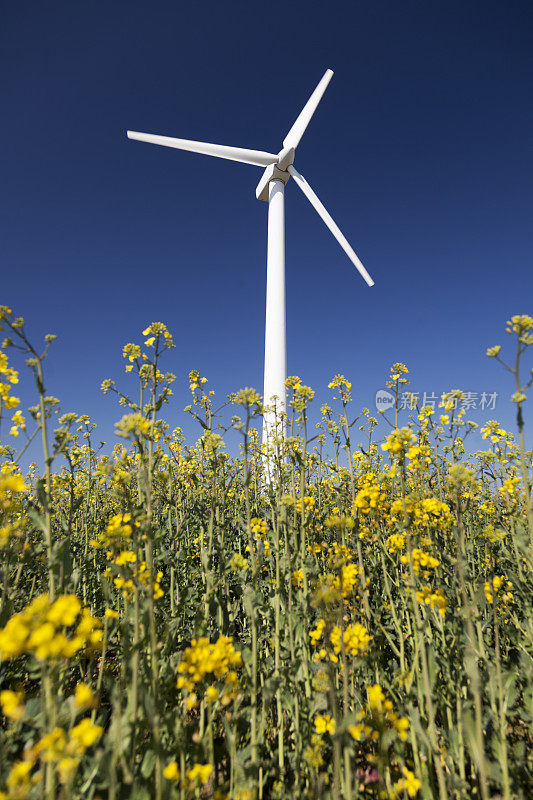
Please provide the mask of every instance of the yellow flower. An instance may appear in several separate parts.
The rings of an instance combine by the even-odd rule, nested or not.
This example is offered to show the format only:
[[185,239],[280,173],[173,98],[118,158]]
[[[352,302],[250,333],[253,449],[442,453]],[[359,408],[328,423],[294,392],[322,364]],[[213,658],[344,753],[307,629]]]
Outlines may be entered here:
[[40,754],[43,761],[48,762],[56,761],[64,752],[66,744],[66,736],[65,731],[57,726],[54,730],[42,737],[36,745],[34,749],[35,754]]
[[18,721],[23,717],[25,708],[23,701],[24,696],[22,692],[16,692],[8,690],[0,691],[0,704],[5,715],[14,721]]
[[533,317],[526,315],[516,315],[511,318],[512,319],[507,321],[507,325],[506,332],[510,333],[513,332],[519,334],[520,341],[526,344],[533,344],[533,336],[527,336],[527,332],[533,328]]
[[381,710],[383,704],[385,700],[385,696],[381,687],[379,684],[375,684],[375,685],[367,687],[368,701],[370,708],[374,710]]
[[310,632],[311,643],[316,646],[322,635],[325,625],[324,619],[320,619],[317,624],[316,628]]
[[196,782],[202,784],[206,783],[211,773],[211,765],[207,764],[203,765],[196,762],[193,767],[186,772],[188,780],[192,782]]
[[255,410],[260,410],[262,406],[261,396],[252,388],[247,387],[244,389],[239,391],[234,397],[234,401],[238,404],[247,407],[251,407],[255,406]]
[[91,687],[84,683],[78,683],[75,689],[75,696],[74,703],[75,707],[79,709],[89,707],[93,703],[94,699],[94,695]]
[[401,717],[393,720],[394,727],[398,733],[399,738],[404,742],[407,738],[407,732],[409,728],[409,720],[405,717]]
[[89,718],[85,718],[70,731],[70,744],[75,755],[83,755],[86,749],[90,747],[102,735],[104,731],[103,727],[93,724]]
[[17,474],[13,475],[4,476],[0,477],[0,492],[7,490],[15,492],[23,492],[26,488],[22,476]]
[[119,422],[115,423],[116,431],[117,435],[122,437],[127,438],[132,434],[134,438],[138,438],[149,435],[151,430],[151,422],[139,412],[128,414],[123,416]]
[[[487,601],[489,604],[493,604],[494,599],[494,595],[497,595],[501,602],[505,606],[512,602],[514,598],[512,593],[513,583],[505,580],[504,576],[494,576],[491,582],[487,580],[484,584],[484,590]],[[505,588],[508,591],[504,591]]]
[[232,570],[237,571],[244,570],[248,569],[248,561],[239,553],[236,551],[230,560],[229,565]]
[[318,734],[328,732],[332,734],[335,732],[335,720],[329,715],[318,715],[315,719],[315,727]]
[[82,607],[79,599],[73,595],[61,595],[55,600],[46,616],[47,620],[57,625],[62,625],[69,626],[73,624],[77,617]]
[[293,586],[297,586],[298,585],[303,586],[303,570],[304,569],[300,568],[297,570],[293,571],[291,578],[291,582]]
[[167,765],[163,771],[164,777],[169,780],[178,781],[180,778],[180,772],[176,761],[172,761]]
[[382,447],[383,451],[390,451],[390,453],[394,455],[401,454],[405,455],[406,452],[416,440],[415,436],[409,428],[403,427],[404,428],[394,430],[386,440]]
[[134,552],[130,551],[123,551],[119,553],[115,559],[115,563],[119,566],[122,566],[127,564],[136,562],[137,558]]
[[28,648],[37,651],[47,645],[53,640],[55,633],[55,626],[50,622],[45,622],[33,631],[28,642]]
[[193,691],[195,683],[201,682],[207,674],[211,674],[217,679],[225,678],[232,667],[242,666],[242,658],[240,653],[235,651],[232,644],[232,637],[220,635],[216,643],[210,643],[206,637],[192,640],[190,647],[186,649],[184,656],[178,667],[179,676],[177,685],[180,689],[185,688],[189,691]]
[[364,730],[364,724],[359,723],[355,725],[348,726],[348,730],[350,734],[354,740],[359,741],[362,737]]
[[58,761],[57,766],[60,782],[66,784],[78,767],[80,760],[79,758],[71,756],[65,756]]
[[7,788],[17,788],[29,783],[29,775],[33,766],[32,761],[18,761],[20,762],[15,762],[11,768],[7,781]]
[[208,702],[214,702],[218,698],[219,694],[218,690],[214,687],[213,686],[209,686],[206,691],[206,695]]
[[405,777],[404,782],[404,786],[408,793],[410,797],[415,797],[421,785],[421,783],[419,779],[415,777],[414,773],[410,771],[404,766],[402,770]]

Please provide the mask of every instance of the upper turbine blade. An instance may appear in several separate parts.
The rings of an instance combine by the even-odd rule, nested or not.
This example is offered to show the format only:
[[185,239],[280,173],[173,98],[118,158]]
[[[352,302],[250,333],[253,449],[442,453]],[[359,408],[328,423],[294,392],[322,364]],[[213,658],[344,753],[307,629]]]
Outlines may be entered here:
[[373,286],[374,282],[342,233],[317,196],[311,188],[305,178],[290,164],[288,171],[310,202],[356,267],[361,275],[369,286]]
[[283,142],[284,148],[291,147],[296,148],[306,129],[334,73],[331,69],[328,69],[317,86],[299,115]]
[[127,131],[128,138],[193,152],[264,167],[278,161],[278,156],[266,152],[201,142],[132,131]]

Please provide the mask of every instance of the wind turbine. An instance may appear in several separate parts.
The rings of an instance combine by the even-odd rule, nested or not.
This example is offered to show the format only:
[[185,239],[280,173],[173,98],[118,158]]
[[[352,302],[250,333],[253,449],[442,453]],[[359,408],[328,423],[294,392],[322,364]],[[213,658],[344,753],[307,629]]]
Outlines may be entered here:
[[277,411],[286,409],[286,349],[284,188],[291,176],[334,236],[369,286],[373,286],[373,281],[346,239],[307,181],[293,166],[296,149],[333,75],[333,71],[328,69],[309,98],[284,140],[282,150],[277,154],[132,131],[127,131],[127,138],[259,166],[266,168],[256,190],[256,198],[269,203],[268,218],[267,279],[265,341],[263,443],[267,443],[274,435]]

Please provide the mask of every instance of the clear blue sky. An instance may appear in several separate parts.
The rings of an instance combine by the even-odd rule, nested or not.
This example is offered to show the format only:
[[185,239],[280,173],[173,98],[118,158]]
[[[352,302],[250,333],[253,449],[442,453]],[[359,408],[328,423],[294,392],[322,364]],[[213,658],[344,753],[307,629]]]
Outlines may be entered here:
[[530,2],[456,2],[197,2],[125,1],[5,3],[0,37],[2,177],[0,195],[1,301],[26,318],[33,337],[52,331],[59,336],[49,359],[46,391],[61,398],[63,410],[89,414],[98,424],[99,438],[114,441],[113,423],[123,412],[98,389],[103,378],[113,377],[129,387],[120,350],[152,320],[165,321],[178,344],[165,365],[178,375],[173,405],[165,412],[171,425],[182,424],[189,435],[198,433],[181,410],[189,401],[187,374],[194,367],[206,375],[221,397],[248,384],[262,391],[265,299],[267,206],[254,198],[261,169],[127,140],[126,128],[275,152],[326,67],[336,72],[297,152],[296,166],[308,179],[376,281],[370,290],[292,181],[286,191],[288,370],[317,390],[316,406],[331,396],[326,383],[339,371],[351,378],[356,406],[371,406],[394,361],[405,361],[412,374],[412,390],[440,393],[451,388],[500,393],[496,411],[470,413],[477,423],[496,416],[514,430],[508,375],[484,354],[487,346],[505,342],[505,320],[515,313],[533,313],[532,145],[533,11]]

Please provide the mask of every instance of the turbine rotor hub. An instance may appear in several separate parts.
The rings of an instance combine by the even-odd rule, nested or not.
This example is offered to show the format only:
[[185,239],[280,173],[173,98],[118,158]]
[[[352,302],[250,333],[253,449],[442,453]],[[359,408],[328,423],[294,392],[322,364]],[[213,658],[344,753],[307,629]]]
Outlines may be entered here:
[[295,147],[284,147],[278,154],[278,160],[277,165],[278,169],[282,171],[286,171],[289,166],[293,164],[295,156]]

